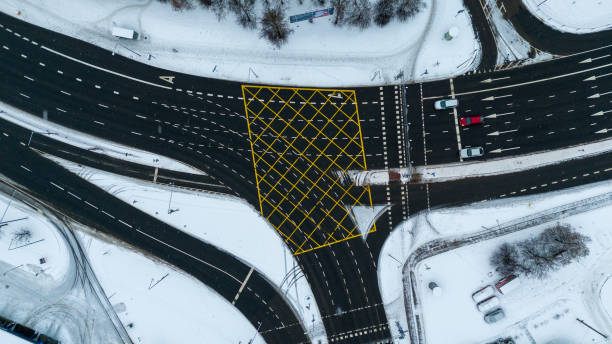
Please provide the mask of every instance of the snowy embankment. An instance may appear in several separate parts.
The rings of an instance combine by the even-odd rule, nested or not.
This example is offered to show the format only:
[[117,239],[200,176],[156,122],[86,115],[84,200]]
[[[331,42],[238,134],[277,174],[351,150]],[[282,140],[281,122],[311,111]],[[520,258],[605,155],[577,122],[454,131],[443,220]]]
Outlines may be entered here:
[[86,248],[90,264],[134,343],[214,343],[223,344],[246,343],[253,339],[253,344],[264,344],[264,340],[246,318],[230,303],[201,282],[177,270],[125,248],[107,243],[85,233],[78,233]]
[[478,162],[455,163],[439,165],[417,166],[414,171],[414,175],[418,175],[419,180],[425,183],[449,181],[473,177],[479,177],[512,173],[561,163],[572,160],[585,158],[594,156],[612,151],[612,139],[595,142],[566,148],[548,151],[505,158],[501,158]]
[[162,221],[232,254],[252,266],[270,280],[290,302],[303,322],[313,342],[319,341],[326,343],[326,335],[317,306],[308,283],[292,254],[276,232],[252,207],[243,201],[232,198],[190,191],[142,182],[89,168],[81,167],[61,159],[55,159],[61,164],[130,205],[141,210]]
[[[565,204],[612,191],[612,182],[608,181],[551,193],[509,199],[475,203],[464,207],[442,209],[418,214],[396,227],[387,239],[380,255],[378,276],[381,293],[389,323],[394,324],[398,322],[403,330],[407,330],[406,311],[404,305],[404,290],[402,270],[406,261],[412,252],[422,244],[433,239],[465,235],[498,226],[502,223],[547,210]],[[612,207],[607,207],[581,216],[579,221],[571,224],[579,228],[589,229],[592,221],[597,223],[593,230],[602,229],[604,235],[608,235],[603,226],[610,221],[604,219],[612,214]],[[493,277],[487,277],[486,273],[477,280],[470,280],[476,290],[480,283],[493,281]],[[463,260],[471,253],[469,245],[465,254],[453,258],[455,263]],[[391,326],[394,339],[399,337],[398,326]],[[407,333],[405,339],[396,341],[400,343],[409,343],[409,337]],[[564,223],[574,222],[573,218],[563,219]],[[428,290],[426,285],[419,285],[420,290]],[[451,301],[447,299],[443,307],[451,305]],[[488,268],[487,261],[481,263],[484,269]],[[446,262],[446,268],[457,265]],[[435,331],[446,333],[438,326]],[[472,291],[461,297],[469,297]],[[446,311],[454,308],[446,307]],[[424,313],[425,318],[430,313]],[[457,319],[464,316],[459,314]],[[472,339],[472,343],[479,339]]]
[[[394,20],[383,28],[373,25],[363,31],[349,26],[337,27],[333,25],[333,16],[318,18],[312,23],[305,21],[289,24],[293,31],[286,45],[277,50],[260,37],[258,30],[246,30],[238,26],[231,14],[219,22],[213,13],[198,6],[191,10],[172,11],[169,5],[149,0],[108,0],[104,1],[80,0],[58,2],[53,0],[5,0],[0,3],[0,10],[29,22],[84,40],[138,61],[171,70],[208,77],[256,83],[331,87],[396,83],[462,74],[479,63],[479,47],[468,15],[461,0],[424,0],[425,8],[413,18],[403,23]],[[114,25],[136,29],[145,39],[134,41],[114,39],[110,33]],[[313,10],[313,2],[306,0],[301,6],[297,0],[288,2],[288,16]],[[453,26],[458,28],[459,35],[451,41],[444,40],[443,35]],[[261,13],[261,2],[257,2],[255,13]]]
[[33,133],[50,136],[54,139],[71,145],[115,158],[124,160],[144,165],[195,174],[204,174],[203,172],[176,160],[163,156],[116,143],[99,138],[90,136],[84,133],[47,121],[11,106],[0,101],[0,118],[9,121],[22,127],[33,131]]
[[612,1],[606,0],[522,0],[523,3],[530,12],[546,24],[560,31],[578,34],[596,32],[612,28]]

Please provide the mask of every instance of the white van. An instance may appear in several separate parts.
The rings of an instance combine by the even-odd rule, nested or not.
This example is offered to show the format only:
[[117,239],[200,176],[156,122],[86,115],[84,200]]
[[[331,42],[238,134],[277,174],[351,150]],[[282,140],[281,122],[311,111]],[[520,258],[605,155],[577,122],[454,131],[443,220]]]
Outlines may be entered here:
[[120,38],[133,39],[138,39],[138,33],[133,30],[125,28],[119,27],[113,27],[112,30],[112,35]]
[[478,303],[477,307],[479,311],[485,313],[497,307],[500,303],[499,299],[495,296],[492,296]]

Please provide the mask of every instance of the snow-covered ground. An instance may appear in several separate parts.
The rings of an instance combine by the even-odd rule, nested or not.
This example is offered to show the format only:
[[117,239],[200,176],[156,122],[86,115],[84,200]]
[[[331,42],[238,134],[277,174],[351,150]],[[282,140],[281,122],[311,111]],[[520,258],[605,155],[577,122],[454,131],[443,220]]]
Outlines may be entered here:
[[40,118],[18,109],[5,103],[0,102],[0,118],[4,119],[27,129],[31,130],[38,135],[47,135],[57,140],[71,145],[115,158],[150,166],[155,167],[196,174],[204,174],[203,172],[176,160],[163,156],[141,150],[102,139],[90,136],[82,132],[76,131]]
[[[61,281],[65,278],[70,266],[69,254],[64,241],[52,223],[42,216],[32,216],[32,210],[27,208],[23,203],[14,200],[8,195],[0,194],[0,223],[6,223],[5,227],[0,224],[0,266],[4,269],[0,273],[4,273],[10,269],[19,269],[32,275],[42,284],[53,285]],[[22,231],[29,231],[30,237],[23,240],[18,240],[15,234]],[[40,262],[44,257],[44,263]]]
[[[454,237],[495,227],[499,224],[572,202],[602,194],[612,191],[612,182],[608,181],[590,185],[544,194],[501,200],[482,202],[455,208],[448,208],[419,213],[397,227],[387,239],[380,255],[379,268],[379,284],[389,323],[394,325],[397,321],[403,330],[407,329],[406,315],[404,305],[404,288],[402,278],[402,268],[410,253],[420,245],[435,238]],[[580,216],[564,219],[564,223],[571,223],[581,230],[598,230],[605,234],[606,219],[612,214],[612,208],[608,207],[596,212],[590,212]],[[468,281],[474,289],[466,293],[468,299],[472,292],[478,288],[480,283],[494,281],[496,277],[487,277],[488,267],[485,262],[479,267],[486,270],[479,279]],[[402,340],[397,339],[399,335],[397,326],[391,326],[392,331],[398,343],[409,343],[408,335]],[[470,254],[466,253],[447,266],[454,266]],[[600,239],[593,238],[592,249],[596,248],[594,243]],[[448,306],[449,311],[455,309]],[[594,253],[590,257],[597,257]],[[446,331],[438,329],[441,333]],[[428,316],[427,310],[424,316]]]
[[[518,241],[532,236],[551,224],[544,225],[514,234],[463,247],[424,260],[416,266],[415,274],[419,293],[421,317],[425,326],[425,336],[428,344],[463,343],[478,343],[501,337],[514,337],[517,344],[528,343],[531,336],[538,343],[553,343],[557,340],[563,340],[568,343],[605,343],[605,339],[575,320],[578,318],[609,334],[609,321],[600,323],[593,316],[590,301],[583,297],[583,289],[601,278],[595,267],[604,261],[609,264],[612,260],[612,232],[607,227],[612,207],[607,207],[565,219],[563,222],[573,226],[581,233],[591,237],[590,255],[555,272],[543,280],[521,278],[521,285],[519,289],[506,294],[496,294],[507,317],[493,324],[486,323],[471,297],[472,293],[487,285],[492,285],[502,278],[489,263],[489,257],[501,243]],[[434,295],[427,286],[433,280],[443,291],[438,295]],[[612,275],[612,268],[607,268],[606,274]]]
[[223,344],[248,343],[252,338],[254,343],[265,343],[263,339],[245,317],[230,303],[205,285],[184,273],[125,248],[108,243],[84,233],[79,233],[94,271],[134,343],[214,343]]
[[[290,24],[293,31],[287,44],[278,50],[259,37],[259,32],[242,29],[236,24],[232,13],[219,23],[213,13],[197,6],[193,9],[180,12],[172,11],[168,5],[151,0],[74,0],[70,1],[38,0],[5,0],[0,3],[0,10],[35,24],[79,38],[139,61],[172,70],[210,77],[259,83],[311,86],[374,85],[419,79],[461,74],[475,66],[479,59],[479,48],[467,13],[461,0],[423,0],[427,7],[404,24],[394,20],[382,29],[374,25],[364,31],[351,27],[333,27],[333,16],[315,19],[313,24],[306,21]],[[109,34],[113,25],[133,28],[147,38],[136,41],[118,40]],[[288,2],[288,16],[318,9],[308,0],[301,5],[295,0]],[[450,42],[443,39],[443,35],[453,26],[459,28],[459,36]],[[258,3],[255,13],[262,13]]]
[[577,159],[585,158],[594,156],[608,152],[612,150],[612,139],[608,139],[592,143],[577,145],[571,147],[554,150],[483,161],[478,161],[462,163],[454,163],[438,165],[416,166],[414,173],[420,175],[420,179],[424,182],[440,182],[452,180],[456,180],[468,177],[486,176],[510,173],[532,169]]
[[[8,194],[0,193],[0,206],[4,222],[23,218],[27,219],[8,223],[0,229],[0,294],[0,316],[10,319],[57,339],[66,344],[95,344],[120,343],[108,314],[104,312],[103,305],[90,288],[92,279],[85,279],[82,265],[74,263],[78,254],[67,238],[67,224],[59,220],[43,208],[32,209],[33,204],[29,200],[27,205],[18,199],[10,190]],[[28,229],[32,235],[26,242],[16,243],[14,239],[14,233],[22,229]],[[40,258],[45,258],[45,262],[41,264]]]
[[274,229],[249,205],[242,200],[147,183],[84,167],[80,167],[61,159],[56,159],[64,166],[132,206],[137,208],[181,230],[227,251],[251,265],[280,289],[297,311],[314,342],[318,340],[325,344],[326,337],[320,314],[309,285],[293,256]]
[[523,0],[523,4],[527,7],[532,14],[548,25],[560,31],[580,34],[600,31],[612,28],[612,2],[608,0]]

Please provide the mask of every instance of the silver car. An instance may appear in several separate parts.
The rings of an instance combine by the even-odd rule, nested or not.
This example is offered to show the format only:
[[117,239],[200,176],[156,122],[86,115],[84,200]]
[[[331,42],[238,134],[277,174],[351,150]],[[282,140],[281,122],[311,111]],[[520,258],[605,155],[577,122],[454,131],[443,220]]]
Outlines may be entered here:
[[440,100],[435,102],[434,104],[434,108],[438,110],[453,108],[457,106],[458,106],[458,100],[456,99],[443,99],[445,100]]
[[485,150],[481,147],[470,147],[468,148],[464,148],[460,151],[460,155],[462,158],[466,158],[479,157],[483,155]]
[[500,308],[498,308],[486,314],[484,317],[485,322],[489,324],[494,323],[504,318],[505,318],[505,314],[503,310]]

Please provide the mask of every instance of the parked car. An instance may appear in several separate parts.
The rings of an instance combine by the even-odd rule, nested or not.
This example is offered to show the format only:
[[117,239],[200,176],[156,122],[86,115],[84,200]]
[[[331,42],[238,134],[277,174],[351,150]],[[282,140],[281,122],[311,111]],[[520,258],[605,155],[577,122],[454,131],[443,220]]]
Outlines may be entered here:
[[495,308],[499,306],[500,303],[498,298],[496,296],[492,296],[478,303],[477,307],[480,312],[486,313],[486,312]]
[[467,148],[463,148],[460,152],[460,156],[463,158],[469,158],[482,156],[484,153],[484,149],[481,147],[471,147]]
[[445,100],[440,100],[435,102],[434,104],[434,108],[438,110],[453,108],[457,106],[458,106],[458,100],[456,99],[443,99]]
[[472,294],[472,298],[475,303],[479,303],[484,300],[490,297],[495,295],[495,291],[491,285],[488,285],[478,290]]
[[478,124],[482,124],[483,122],[483,117],[481,116],[471,116],[467,117],[464,117],[460,118],[460,126],[465,127]]
[[505,318],[505,314],[502,308],[497,308],[484,315],[484,318],[485,322],[491,324],[496,322],[504,318]]

